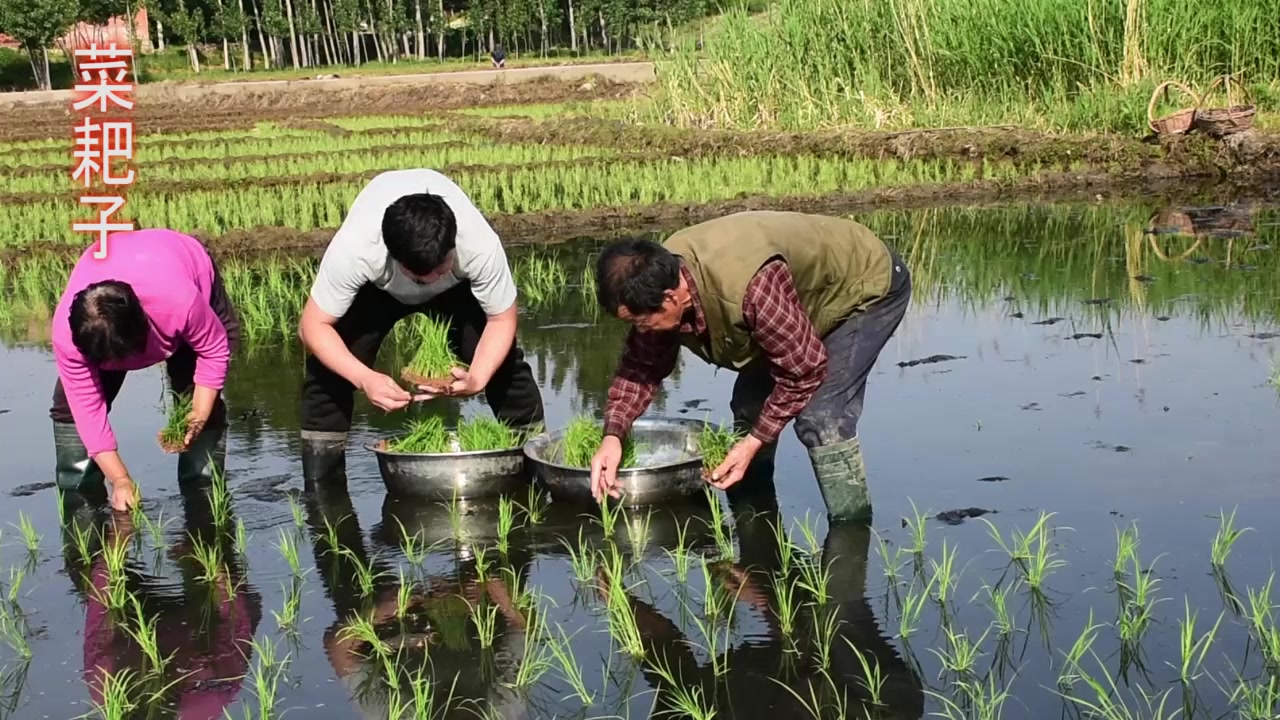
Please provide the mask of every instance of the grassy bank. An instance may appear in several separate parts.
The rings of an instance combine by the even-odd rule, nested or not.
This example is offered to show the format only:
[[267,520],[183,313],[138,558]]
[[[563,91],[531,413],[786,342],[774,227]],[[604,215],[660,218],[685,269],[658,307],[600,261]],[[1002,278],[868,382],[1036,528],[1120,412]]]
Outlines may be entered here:
[[918,127],[1006,123],[1052,130],[1144,133],[1147,102],[1155,85],[1168,78],[1203,87],[1215,76],[1227,72],[1243,75],[1263,108],[1280,95],[1280,3],[1276,0],[1119,0],[1079,2],[1072,0],[979,0],[884,0],[781,0],[771,12],[757,17],[732,9],[700,54],[689,46],[663,63],[659,75],[663,91],[658,108],[661,118],[685,126],[811,128],[844,124],[878,127]]

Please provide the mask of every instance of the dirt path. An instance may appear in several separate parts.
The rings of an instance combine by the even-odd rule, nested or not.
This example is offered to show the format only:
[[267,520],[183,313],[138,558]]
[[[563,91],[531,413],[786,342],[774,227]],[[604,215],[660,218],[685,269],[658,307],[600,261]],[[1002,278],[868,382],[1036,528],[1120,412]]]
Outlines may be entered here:
[[[484,85],[519,83],[548,78],[563,81],[576,81],[595,76],[619,83],[642,84],[653,82],[656,78],[654,64],[650,62],[625,62],[512,68],[497,70],[451,71],[402,75],[341,77],[341,73],[332,79],[241,81],[205,84],[179,84],[161,83],[138,85],[133,96],[140,104],[150,100],[185,101],[207,98],[212,95],[237,95],[245,93],[281,92],[298,89],[355,90],[378,86],[407,86],[441,84]],[[0,109],[37,105],[70,103],[75,93],[71,90],[54,90],[7,93],[0,94]]]

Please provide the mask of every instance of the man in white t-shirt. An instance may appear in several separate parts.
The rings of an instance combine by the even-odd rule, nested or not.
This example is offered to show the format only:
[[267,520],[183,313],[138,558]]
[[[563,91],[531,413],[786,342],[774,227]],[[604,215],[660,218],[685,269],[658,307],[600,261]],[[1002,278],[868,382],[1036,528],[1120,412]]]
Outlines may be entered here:
[[445,176],[428,168],[382,172],[361,191],[327,249],[300,321],[300,336],[308,350],[301,416],[305,481],[309,482],[345,465],[345,444],[352,420],[355,389],[360,389],[375,406],[389,412],[435,396],[421,391],[412,394],[394,380],[372,368],[382,342],[398,321],[418,311],[450,321],[453,351],[469,368],[456,370],[448,395],[463,398],[483,391],[496,417],[519,429],[542,423],[544,410],[540,390],[515,341],[517,322],[517,291],[500,239],[466,194]]

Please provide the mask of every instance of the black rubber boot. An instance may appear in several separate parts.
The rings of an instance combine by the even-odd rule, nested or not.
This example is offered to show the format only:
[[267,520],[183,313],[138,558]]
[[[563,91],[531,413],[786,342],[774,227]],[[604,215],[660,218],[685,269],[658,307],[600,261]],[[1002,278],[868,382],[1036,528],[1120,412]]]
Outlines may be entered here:
[[346,482],[345,467],[345,452],[348,434],[344,432],[336,432],[301,430],[303,472],[305,489],[309,491],[317,486],[338,483],[344,486]]
[[848,440],[809,449],[810,460],[831,521],[859,520],[870,521],[872,517],[872,509],[867,486],[865,469],[858,437]]
[[74,424],[53,422],[53,431],[56,460],[56,482],[58,487],[65,491],[91,492],[98,495],[106,491],[103,473],[89,456]]

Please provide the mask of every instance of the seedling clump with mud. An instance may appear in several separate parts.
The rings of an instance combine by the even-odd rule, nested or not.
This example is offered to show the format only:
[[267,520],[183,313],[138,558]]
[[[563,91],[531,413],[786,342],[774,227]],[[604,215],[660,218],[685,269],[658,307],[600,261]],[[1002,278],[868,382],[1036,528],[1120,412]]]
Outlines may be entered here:
[[177,453],[183,449],[187,432],[190,424],[189,420],[193,407],[193,397],[191,391],[171,397],[167,420],[165,425],[159,434],[159,444],[166,453]]
[[406,433],[399,438],[385,442],[386,449],[393,452],[431,454],[514,449],[522,445],[526,438],[526,433],[516,430],[499,420],[488,417],[480,417],[459,422],[455,430],[450,431],[438,415],[426,418],[414,420],[409,423]]
[[449,339],[450,323],[427,316],[422,316],[416,322],[416,348],[410,361],[401,374],[403,379],[415,385],[443,393],[453,380],[452,369],[465,366],[457,357],[453,351]]
[[710,478],[712,472],[723,463],[732,447],[743,438],[746,434],[734,430],[732,425],[724,426],[718,426],[707,423],[700,432],[698,438],[698,447],[703,460],[703,475],[704,479]]

